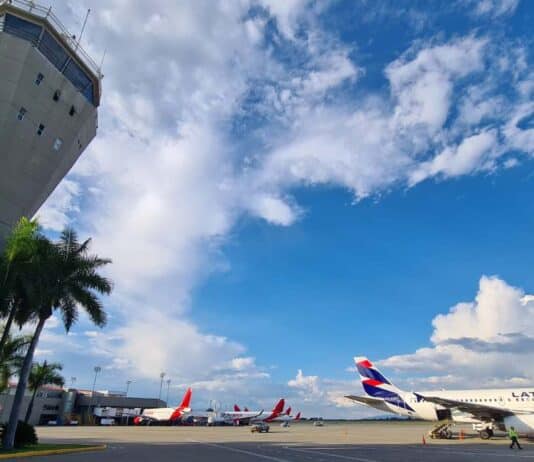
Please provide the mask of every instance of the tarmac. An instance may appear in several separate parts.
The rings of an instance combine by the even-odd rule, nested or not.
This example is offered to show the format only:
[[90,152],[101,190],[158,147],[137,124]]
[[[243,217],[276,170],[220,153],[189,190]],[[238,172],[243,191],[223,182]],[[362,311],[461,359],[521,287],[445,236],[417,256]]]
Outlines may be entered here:
[[[252,433],[248,427],[39,427],[37,432],[42,443],[103,443],[108,445],[108,449],[99,452],[53,456],[56,462],[86,462],[109,461],[126,462],[149,461],[172,461],[181,460],[193,462],[217,461],[224,462],[259,462],[263,461],[286,462],[330,462],[349,461],[372,462],[425,461],[440,462],[461,461],[500,461],[515,458],[534,460],[534,444],[522,439],[524,451],[510,450],[508,441],[503,434],[488,441],[483,441],[467,427],[463,427],[463,439],[459,439],[459,432],[462,427],[455,427],[455,440],[432,440],[426,436],[432,424],[421,422],[382,422],[326,423],[324,427],[314,427],[309,423],[301,422],[284,429],[273,423],[270,432],[261,434]],[[51,461],[50,457],[33,457],[32,461]]]

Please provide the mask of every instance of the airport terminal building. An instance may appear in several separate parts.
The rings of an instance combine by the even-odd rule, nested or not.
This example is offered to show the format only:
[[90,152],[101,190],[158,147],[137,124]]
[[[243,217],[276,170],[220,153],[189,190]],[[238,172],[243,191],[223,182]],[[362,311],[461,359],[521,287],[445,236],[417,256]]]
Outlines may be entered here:
[[[71,388],[65,389],[57,387],[45,386],[38,390],[29,423],[36,425],[42,425],[55,424],[59,425],[80,424],[100,424],[103,418],[109,423],[128,425],[132,423],[132,416],[139,415],[143,409],[165,407],[166,403],[160,399],[150,398],[127,397],[124,392],[94,391]],[[6,392],[0,394],[0,423],[5,423],[8,419],[15,393],[16,385],[11,384]],[[24,416],[31,399],[31,392],[27,390],[22,408]]]
[[68,172],[96,135],[98,123],[98,107],[100,103],[102,75],[98,65],[85,53],[76,37],[70,34],[51,10],[29,0],[0,0],[0,241],[18,220],[22,216],[32,217]]

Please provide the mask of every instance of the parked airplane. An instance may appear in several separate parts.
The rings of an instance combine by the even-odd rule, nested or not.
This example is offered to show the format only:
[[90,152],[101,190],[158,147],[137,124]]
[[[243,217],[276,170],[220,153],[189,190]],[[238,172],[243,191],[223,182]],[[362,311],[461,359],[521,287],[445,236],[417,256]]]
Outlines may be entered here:
[[[237,412],[241,412],[241,410],[237,404],[235,404],[234,407],[234,411]],[[249,410],[246,406],[244,409],[245,412],[249,412]]]
[[488,439],[493,435],[494,429],[506,431],[513,426],[519,433],[534,434],[534,387],[527,389],[492,389],[450,390],[411,392],[406,392],[399,389],[390,381],[365,357],[354,357],[356,366],[360,375],[362,384],[367,396],[357,396],[351,395],[345,397],[357,402],[380,410],[411,417],[432,421],[451,420],[464,423],[472,423],[474,429],[478,431],[482,439]]
[[192,389],[188,388],[180,405],[175,408],[152,408],[143,410],[142,414],[133,418],[133,423],[136,425],[166,422],[175,422],[180,420],[189,415],[192,411],[190,406],[192,395]]
[[272,420],[272,421],[281,422],[288,422],[286,423],[299,421],[301,417],[301,413],[299,411],[296,416],[292,416],[291,413],[292,408],[288,406],[288,409],[283,413],[277,417],[273,419]]
[[[272,411],[243,411],[239,410],[229,411],[224,411],[220,413],[221,418],[236,423],[244,424],[259,422],[271,422],[282,413],[285,403],[285,399],[280,399]],[[239,407],[235,404],[234,409]]]

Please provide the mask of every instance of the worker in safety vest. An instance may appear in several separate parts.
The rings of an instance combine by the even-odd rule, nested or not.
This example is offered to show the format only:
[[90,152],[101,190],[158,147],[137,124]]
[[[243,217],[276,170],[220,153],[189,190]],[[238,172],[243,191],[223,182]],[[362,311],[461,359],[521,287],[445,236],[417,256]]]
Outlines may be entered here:
[[514,445],[517,445],[518,449],[520,449],[521,451],[522,448],[519,443],[518,438],[518,434],[513,426],[509,428],[508,435],[511,441],[510,448],[511,449],[513,449]]

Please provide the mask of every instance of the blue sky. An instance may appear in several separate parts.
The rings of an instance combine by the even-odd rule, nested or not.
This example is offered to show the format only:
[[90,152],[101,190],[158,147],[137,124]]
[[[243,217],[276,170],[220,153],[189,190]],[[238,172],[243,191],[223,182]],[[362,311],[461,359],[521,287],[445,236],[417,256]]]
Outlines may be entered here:
[[[365,354],[377,358],[408,352],[429,343],[432,318],[461,300],[471,300],[481,274],[496,275],[521,287],[534,287],[534,275],[531,270],[534,253],[531,243],[534,223],[534,205],[531,200],[534,181],[534,164],[527,162],[524,166],[489,176],[471,177],[440,184],[429,183],[408,191],[354,204],[350,195],[342,191],[322,188],[298,191],[298,201],[306,210],[305,216],[289,229],[271,228],[258,221],[247,221],[240,226],[225,253],[232,266],[226,274],[213,276],[193,293],[194,319],[211,330],[222,326],[231,337],[254,347],[256,358],[264,363],[276,363],[280,367],[273,375],[282,379],[287,370],[302,368],[310,373],[341,377],[353,354]],[[258,333],[283,337],[281,342],[256,342]]]
[[[68,376],[76,376],[78,386],[90,386],[92,365],[103,364],[102,388],[120,388],[132,378],[136,394],[156,394],[160,370],[171,378],[174,401],[186,385],[193,385],[198,405],[213,397],[224,403],[243,402],[264,407],[282,395],[306,413],[348,417],[365,415],[366,411],[343,400],[343,394],[361,390],[350,363],[353,355],[368,354],[403,387],[454,386],[467,381],[487,386],[534,382],[534,370],[523,347],[534,335],[534,312],[532,259],[534,161],[532,37],[533,4],[517,0],[457,0],[453,2],[288,1],[250,0],[239,2],[141,2],[127,11],[114,1],[91,2],[92,14],[83,45],[97,58],[107,49],[99,134],[38,215],[52,233],[69,223],[93,239],[96,252],[114,259],[110,274],[117,286],[108,303],[110,325],[98,332],[84,318],[68,338],[53,320],[40,347],[40,356],[63,360]],[[53,2],[57,12],[74,31],[81,25],[85,2]],[[510,352],[525,355],[525,361],[510,362]]]

